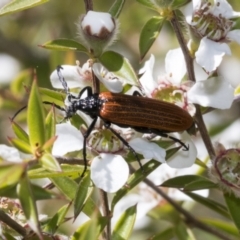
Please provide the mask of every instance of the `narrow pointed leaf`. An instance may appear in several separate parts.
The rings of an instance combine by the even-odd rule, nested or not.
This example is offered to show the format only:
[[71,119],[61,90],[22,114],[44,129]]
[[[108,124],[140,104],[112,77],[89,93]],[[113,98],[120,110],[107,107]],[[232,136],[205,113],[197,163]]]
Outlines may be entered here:
[[70,200],[70,201],[74,199],[76,191],[77,191],[78,185],[75,181],[68,177],[55,177],[57,178],[52,178],[50,179],[59,190],[64,194],[66,198]]
[[30,145],[31,145],[33,151],[34,151],[42,147],[45,141],[45,121],[44,123],[45,118],[43,108],[42,102],[38,89],[36,80],[35,79],[32,86],[28,104],[27,120],[28,124],[29,132]]
[[148,161],[143,167],[143,172],[142,169],[139,169],[132,174],[129,178],[127,182],[124,187],[121,188],[115,195],[112,201],[111,207],[112,211],[117,202],[125,195],[134,187],[140,182],[142,181],[153,171],[161,164],[160,162],[153,160]]
[[147,7],[152,9],[157,10],[157,7],[151,2],[153,1],[147,0],[138,0],[136,1],[143,5]]
[[8,138],[9,142],[20,151],[24,153],[31,154],[32,154],[32,150],[30,144],[25,142],[26,141],[21,140],[17,138]]
[[[33,190],[34,199],[39,200],[41,200],[52,199],[56,197],[56,194],[44,189],[41,187],[37,185],[31,184],[32,192]],[[15,198],[19,197],[17,195],[17,186],[18,180],[17,182],[11,185],[9,185],[3,188],[0,188],[0,196],[2,197]]]
[[25,87],[23,86],[31,86],[32,80],[33,70],[31,69],[26,69],[24,70],[23,70],[11,81],[10,86],[11,93],[15,96],[21,99],[27,95],[27,92]]
[[192,0],[175,0],[171,3],[171,7],[174,11],[174,9],[178,9],[183,6],[190,2]]
[[17,186],[17,191],[18,197],[20,201],[24,214],[27,220],[29,225],[34,232],[38,235],[39,239],[43,239],[40,228],[40,225],[38,219],[38,214],[36,205],[32,191],[29,180],[27,176],[27,174],[26,174],[24,175],[23,175],[19,182]]
[[230,217],[229,212],[228,214],[227,208],[223,205],[215,201],[208,198],[203,197],[197,194],[190,192],[182,192],[184,193],[191,198],[196,201],[200,203],[223,216],[229,219]]
[[26,167],[26,164],[22,163],[18,164],[14,163],[2,163],[0,166],[0,188],[4,188],[13,184],[17,183],[21,177]]
[[42,167],[50,171],[60,171],[58,172],[62,171],[61,168],[60,164],[58,162],[51,154],[47,153],[46,153],[40,158],[40,162],[42,166]]
[[[55,178],[50,178],[50,179],[54,184],[66,197],[68,199],[71,201],[75,198],[75,195],[78,189],[78,185],[75,181],[70,178],[66,177],[53,177]],[[85,205],[84,206],[83,211],[86,215],[90,217],[94,212],[97,213],[95,212],[99,213],[98,207],[96,205],[94,200],[90,198],[89,198]]]
[[151,237],[149,238],[152,240],[157,240],[161,239],[162,240],[166,240],[173,239],[174,235],[174,228],[170,227]]
[[238,230],[232,222],[233,221],[229,222],[218,219],[212,218],[201,218],[200,220],[206,224],[215,228],[219,229],[219,230],[237,237],[240,239],[240,234]]
[[140,59],[142,60],[145,56],[152,45],[155,41],[158,36],[165,21],[165,18],[154,16],[145,24],[141,32],[140,37],[139,43]]
[[99,239],[99,236],[102,232],[106,225],[108,221],[108,219],[107,217],[103,217],[91,216],[91,220],[88,221],[83,224],[76,230],[71,238],[71,240],[94,240]]
[[[55,112],[53,107],[52,107],[47,116],[45,120],[46,137],[46,139],[49,139],[55,136],[55,127],[56,123],[55,118]],[[48,149],[50,153],[51,151],[52,147],[51,147]]]
[[137,85],[138,81],[138,79],[135,72],[130,63],[128,60],[118,53],[111,51],[105,51],[107,52],[103,53],[99,60],[109,71],[114,73],[116,76],[121,78],[128,83],[132,85]]
[[33,1],[25,0],[14,0],[9,3],[1,8],[0,11],[0,15],[10,14],[18,11],[22,11],[22,10],[37,6],[38,5],[42,4],[47,2],[49,0],[31,0]]
[[58,39],[50,41],[49,41],[41,45],[38,45],[41,47],[52,50],[67,51],[71,50],[74,51],[78,51],[88,53],[88,51],[83,45],[78,42],[74,40],[68,39]]
[[136,205],[133,206],[129,208],[125,211],[117,222],[114,228],[111,240],[125,240],[129,239],[133,229],[136,218]]
[[82,210],[87,200],[91,194],[94,188],[93,189],[93,185],[91,181],[89,172],[88,172],[81,181],[78,187],[78,189],[76,193],[76,195],[74,199],[74,218],[76,219],[79,214]]
[[[216,187],[216,184],[204,177],[196,175],[187,175],[183,176],[180,176],[172,178],[162,183],[161,186],[165,187],[180,188],[184,188],[189,186],[189,189],[186,190],[190,190],[191,186],[191,182],[193,187],[195,186],[197,188],[193,190],[200,189],[201,189],[202,186],[208,186],[209,188]],[[199,185],[199,189],[198,187],[197,185]]]
[[54,234],[58,228],[62,223],[64,223],[66,215],[71,205],[72,204],[67,204],[65,205],[59,209],[57,213],[48,221],[44,228],[44,232],[48,232],[50,234]]
[[235,225],[238,229],[240,232],[240,218],[239,211],[240,199],[238,198],[233,194],[230,195],[229,193],[225,193],[224,195],[225,201],[227,205],[229,212],[235,224]]
[[118,18],[118,17],[120,14],[122,9],[125,2],[125,0],[115,0],[109,11],[109,13],[113,16],[111,17],[117,18]]
[[64,99],[66,98],[66,94],[61,92],[59,92],[52,90],[44,88],[40,88],[39,90],[41,94],[42,98],[43,101],[47,101],[53,103],[54,103],[61,106],[64,105]]
[[196,240],[196,239],[190,229],[181,221],[179,222],[177,222],[179,223],[175,225],[175,234],[178,240],[187,240],[185,239],[192,240]]
[[29,145],[29,137],[25,130],[19,125],[15,122],[13,121],[11,122],[12,124],[12,128],[16,136],[21,140],[25,142]]

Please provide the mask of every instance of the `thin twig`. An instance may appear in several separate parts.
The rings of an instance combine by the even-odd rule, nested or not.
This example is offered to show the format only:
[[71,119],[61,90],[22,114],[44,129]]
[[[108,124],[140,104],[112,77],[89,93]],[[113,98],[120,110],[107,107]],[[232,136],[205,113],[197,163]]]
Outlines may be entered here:
[[179,212],[185,217],[185,221],[196,227],[214,235],[218,237],[223,240],[232,240],[230,239],[218,231],[208,226],[200,221],[194,217],[187,211],[184,209],[174,201],[163,191],[154,184],[154,183],[147,179],[145,179],[144,182],[161,196],[170,204]]
[[104,240],[110,240],[111,238],[111,224],[110,215],[109,204],[107,194],[106,192],[100,189],[99,189],[101,204],[103,212],[103,216],[108,217],[106,218],[110,218],[109,219],[108,223],[105,229],[104,230],[104,237],[103,235]]
[[24,236],[26,236],[27,233],[25,228],[23,227],[15,221],[10,217],[2,210],[0,210],[0,222],[3,222],[4,223],[13,229],[21,235]]
[[89,10],[93,10],[93,4],[92,0],[84,0],[86,12],[91,11]]
[[[181,30],[181,27],[179,23],[176,15],[173,11],[173,16],[171,20],[171,23],[175,32],[177,38],[183,53],[185,60],[187,69],[188,79],[195,82],[195,76],[193,64],[193,59],[187,47],[187,45]],[[199,105],[195,105],[196,109],[196,116],[195,114],[196,123],[198,127],[200,133],[206,147],[211,160],[215,159],[215,152],[210,138],[208,133],[204,122],[202,116]]]

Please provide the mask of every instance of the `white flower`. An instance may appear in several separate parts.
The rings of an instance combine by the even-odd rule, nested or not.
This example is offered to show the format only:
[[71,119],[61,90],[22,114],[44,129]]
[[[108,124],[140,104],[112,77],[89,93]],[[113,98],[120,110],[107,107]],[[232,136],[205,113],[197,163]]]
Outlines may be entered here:
[[82,149],[83,145],[83,138],[82,133],[78,130],[72,125],[68,123],[64,123],[60,124],[57,124],[56,127],[56,134],[57,138],[53,145],[52,154],[55,155],[64,155],[69,152],[77,151]]
[[[62,66],[61,72],[68,85],[69,88],[82,88],[87,86],[91,86],[92,80],[92,74],[90,61],[87,61],[84,65],[83,63],[82,69],[79,65],[79,62],[76,63],[78,64],[74,66],[70,65],[62,65],[61,68]],[[63,87],[58,75],[57,70],[54,70],[50,76],[50,80],[53,87],[59,89],[63,89]]]
[[193,14],[186,18],[191,28],[192,32],[197,38],[201,38],[200,44],[198,49],[195,54],[196,58],[196,62],[200,65],[209,73],[215,70],[220,64],[224,55],[226,54],[231,55],[231,51],[227,43],[233,41],[237,41],[240,45],[240,30],[232,30],[234,23],[231,19],[236,17],[240,17],[240,13],[234,11],[229,3],[225,0],[201,1],[203,0],[192,0],[193,8]]
[[[111,143],[109,144],[108,148],[99,146],[97,145],[105,142],[100,139],[96,144],[94,140],[89,140],[94,146],[91,145],[92,150],[104,150],[108,152],[101,153],[96,157],[92,160],[90,169],[91,171],[91,176],[92,180],[96,186],[102,189],[107,192],[115,192],[121,188],[126,182],[129,174],[128,166],[126,162],[120,154],[123,153],[122,149],[122,145]],[[56,128],[56,134],[58,137],[53,146],[52,153],[55,155],[63,155],[69,152],[78,151],[83,148],[83,138],[81,133],[73,126],[67,123],[63,124],[58,124]],[[159,147],[157,144],[153,143],[147,142],[141,139],[135,139],[129,142],[129,143],[136,151],[141,153],[149,159],[153,158],[161,162],[165,162],[165,150]],[[136,149],[134,147],[134,140],[138,142]],[[95,138],[95,136],[90,135],[88,139]],[[119,139],[115,140],[111,138],[111,141],[120,141]],[[108,138],[110,142],[109,133],[106,133]],[[116,150],[116,146],[119,146],[120,149]],[[101,135],[97,135],[98,138],[101,138]],[[112,149],[115,153],[111,152]],[[97,134],[94,131],[93,134]]]
[[[60,70],[62,75],[67,83],[67,85],[69,89],[78,88],[83,88],[87,86],[91,86],[92,84],[92,71],[93,69],[94,73],[100,81],[109,91],[114,92],[121,92],[123,88],[123,82],[111,72],[110,72],[104,67],[99,63],[94,63],[92,67],[92,65],[90,61],[88,61],[84,64],[83,64],[82,68],[80,67],[78,61],[76,66],[68,65],[62,65]],[[62,84],[59,78],[57,70],[54,70],[50,76],[50,80],[53,87],[59,89],[64,89]]]
[[[186,72],[182,51],[178,49],[169,51],[167,55],[165,60],[165,64],[166,74],[160,77],[160,81],[158,83],[153,77],[153,68],[155,59],[153,55],[151,55],[150,59],[146,62],[144,66],[139,72],[144,74],[142,76],[139,80],[144,91],[147,96],[152,98],[153,97],[157,99],[160,95],[161,100],[170,100],[185,109],[189,110],[193,109],[193,105],[190,105],[187,101],[187,94],[186,89],[190,88],[184,85],[180,85],[181,80]],[[186,133],[180,137],[185,138],[184,142],[186,141],[188,146],[190,145],[189,151],[180,151],[172,156],[171,161],[167,161],[167,164],[171,164],[171,166],[178,168],[190,166],[193,164],[196,158],[197,151],[190,137]],[[176,59],[181,64],[174,64]],[[169,91],[173,91],[173,95],[169,95]],[[167,95],[164,95],[164,90],[166,90]],[[184,158],[184,161],[181,159]]]
[[16,148],[7,146],[8,145],[0,144],[0,159],[5,160],[3,161],[16,162],[22,162],[22,159],[20,153]]
[[205,107],[210,106],[214,108],[222,109],[226,109],[230,108],[234,99],[234,88],[227,82],[222,78],[224,77],[214,77],[207,80],[201,81],[196,82],[193,86],[188,92],[187,97],[188,95],[188,100],[192,102],[200,105]]
[[94,63],[92,68],[94,73],[96,76],[104,85],[110,92],[121,92],[123,88],[122,82],[111,72],[108,72],[108,71],[102,64],[98,63]]

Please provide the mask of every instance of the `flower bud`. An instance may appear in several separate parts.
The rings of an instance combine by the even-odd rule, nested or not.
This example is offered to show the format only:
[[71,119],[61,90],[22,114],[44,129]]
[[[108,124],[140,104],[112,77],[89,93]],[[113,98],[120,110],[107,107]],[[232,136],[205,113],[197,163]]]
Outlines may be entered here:
[[79,29],[80,38],[81,38],[83,44],[88,48],[89,48],[90,52],[96,57],[100,56],[105,48],[110,45],[111,45],[114,40],[116,39],[117,29],[118,29],[117,25],[117,21],[108,13],[100,12],[88,11],[88,13],[87,14],[82,16],[80,20]]
[[232,193],[237,197],[240,197],[240,149],[231,149],[225,150],[225,149],[221,147],[222,148],[218,148],[219,152],[215,159],[214,158],[213,164],[210,170],[210,176],[212,180],[225,190]]

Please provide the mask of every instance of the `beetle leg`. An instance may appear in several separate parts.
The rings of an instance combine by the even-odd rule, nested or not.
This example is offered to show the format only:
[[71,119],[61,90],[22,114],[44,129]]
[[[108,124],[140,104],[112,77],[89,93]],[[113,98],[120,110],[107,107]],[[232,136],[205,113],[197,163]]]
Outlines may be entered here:
[[151,133],[167,138],[171,139],[175,142],[179,143],[183,148],[184,151],[188,151],[189,150],[189,146],[188,146],[179,139],[168,135],[169,134],[160,131],[156,129],[151,129],[139,127],[134,127],[135,130],[142,133],[148,133],[152,134]]
[[83,137],[84,137],[83,148],[83,155],[84,165],[84,169],[82,173],[80,178],[83,178],[85,173],[87,169],[87,162],[86,145],[87,139],[92,131],[96,123],[97,119],[97,117],[93,119],[92,123],[91,123]]
[[137,160],[138,163],[143,173],[143,170],[144,172],[142,164],[136,152],[129,144],[120,134],[110,127],[111,123],[105,122],[104,121],[104,126],[112,132],[116,137],[120,139],[123,143],[133,154]]

